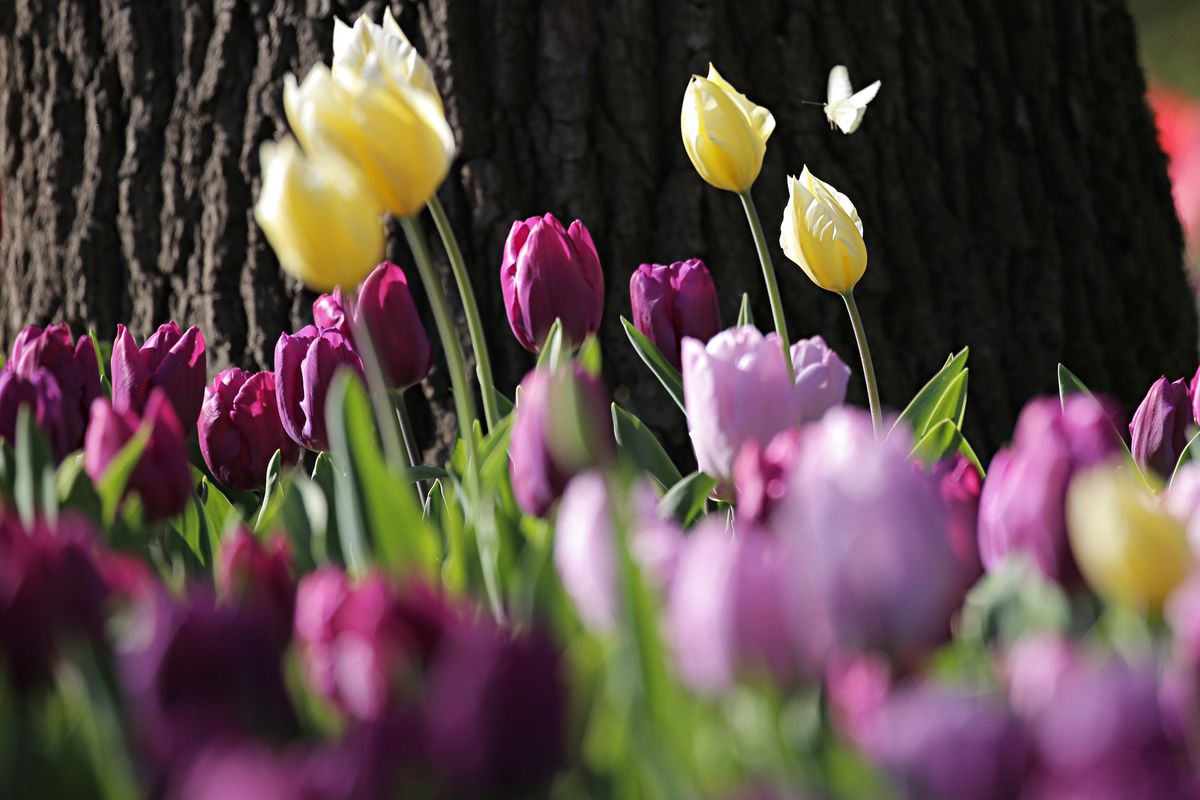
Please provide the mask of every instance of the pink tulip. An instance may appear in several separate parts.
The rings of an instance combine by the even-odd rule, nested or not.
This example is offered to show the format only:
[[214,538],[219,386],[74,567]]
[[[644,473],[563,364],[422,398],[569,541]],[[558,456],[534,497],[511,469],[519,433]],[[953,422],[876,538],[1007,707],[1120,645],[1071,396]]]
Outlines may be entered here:
[[162,325],[139,348],[125,326],[119,324],[111,358],[112,401],[114,407],[122,411],[131,410],[138,414],[143,413],[153,389],[158,388],[164,391],[185,433],[189,434],[195,428],[206,384],[206,344],[202,333],[194,326],[183,333],[174,321]]

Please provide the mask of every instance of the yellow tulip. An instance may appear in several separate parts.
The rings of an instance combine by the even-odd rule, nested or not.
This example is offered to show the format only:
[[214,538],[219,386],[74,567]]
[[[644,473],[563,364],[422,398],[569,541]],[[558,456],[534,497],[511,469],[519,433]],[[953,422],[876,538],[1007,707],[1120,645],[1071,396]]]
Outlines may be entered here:
[[334,26],[332,71],[336,81],[343,72],[361,76],[369,56],[376,55],[385,77],[396,90],[406,87],[421,91],[435,100],[439,111],[443,111],[443,105],[429,66],[413,46],[392,15],[390,9],[385,9],[382,25],[376,24],[364,15],[359,17],[352,27],[335,18]]
[[1079,475],[1072,481],[1067,501],[1068,531],[1072,553],[1086,581],[1097,593],[1116,599],[1143,610],[1159,610],[1168,595],[1188,574],[1191,566],[1191,553],[1183,525],[1163,508],[1131,469],[1109,465],[1095,468]]
[[385,210],[402,217],[418,213],[446,177],[455,152],[452,131],[441,112],[440,101],[425,92],[393,84],[377,52],[367,53],[362,71],[340,70],[337,81],[325,65],[315,65],[300,86],[291,74],[285,79],[284,106],[291,127],[307,153],[333,152],[357,167]]
[[353,168],[331,156],[306,157],[291,138],[278,143],[266,142],[261,149],[262,187],[254,209],[255,219],[266,235],[284,269],[315,291],[328,291],[338,285],[349,287],[356,285],[383,259],[386,239],[380,210],[372,193],[365,188]]
[[775,121],[769,110],[755,104],[726,81],[710,63],[707,79],[694,74],[685,91],[681,113],[681,132],[685,149],[696,170],[705,181],[717,188],[738,193],[748,190],[759,175],[768,139],[775,128]]
[[804,167],[799,178],[788,176],[789,198],[781,225],[780,244],[786,256],[801,267],[811,280],[821,288],[840,294],[851,291],[864,274],[867,263],[867,251],[862,235],[863,225],[853,204],[847,196],[814,176]]

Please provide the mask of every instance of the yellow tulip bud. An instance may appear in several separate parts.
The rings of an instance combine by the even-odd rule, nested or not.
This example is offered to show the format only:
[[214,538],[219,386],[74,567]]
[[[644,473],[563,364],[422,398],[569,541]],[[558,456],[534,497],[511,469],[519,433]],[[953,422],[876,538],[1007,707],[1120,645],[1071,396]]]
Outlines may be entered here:
[[681,132],[685,149],[696,170],[705,181],[717,188],[738,193],[748,190],[759,175],[768,139],[775,128],[775,121],[768,109],[756,105],[726,81],[710,63],[707,79],[693,75],[685,91],[681,113]]
[[1159,610],[1168,595],[1188,574],[1192,563],[1189,545],[1183,525],[1165,510],[1137,476],[1130,469],[1109,465],[1095,468],[1079,475],[1072,481],[1067,500],[1068,531],[1072,553],[1087,583],[1098,593],[1124,602],[1142,610]]
[[338,76],[344,72],[361,77],[369,56],[376,55],[385,77],[396,90],[406,87],[423,92],[435,100],[439,111],[443,110],[442,99],[436,87],[430,68],[405,35],[388,8],[384,13],[382,25],[376,24],[364,15],[359,17],[352,27],[335,18],[334,26],[332,72],[336,80],[343,80]]
[[353,168],[331,156],[306,157],[291,138],[278,143],[266,142],[261,149],[262,187],[254,209],[255,219],[266,235],[283,267],[313,290],[323,292],[339,285],[351,287],[360,282],[383,258],[386,239],[379,208],[372,193],[364,187]]
[[788,176],[789,198],[781,225],[780,244],[787,257],[800,266],[812,281],[823,289],[841,294],[851,291],[864,274],[867,263],[867,250],[862,236],[863,226],[854,206],[847,196],[814,176],[804,167],[800,177]]
[[290,74],[285,80],[284,107],[294,132],[307,152],[333,152],[356,166],[384,209],[400,217],[418,213],[446,177],[455,152],[452,132],[435,97],[410,87],[397,86],[391,81],[377,51],[366,55],[362,71],[340,70],[337,81],[325,65],[315,65],[300,86]]

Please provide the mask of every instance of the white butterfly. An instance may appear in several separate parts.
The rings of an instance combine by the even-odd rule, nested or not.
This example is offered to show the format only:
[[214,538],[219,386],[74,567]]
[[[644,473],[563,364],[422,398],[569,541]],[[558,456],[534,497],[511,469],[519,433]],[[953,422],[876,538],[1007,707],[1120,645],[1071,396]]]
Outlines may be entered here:
[[831,69],[828,81],[828,99],[824,106],[825,114],[831,126],[839,129],[845,134],[853,133],[860,126],[867,105],[876,95],[881,85],[879,80],[853,94],[847,68],[841,64]]

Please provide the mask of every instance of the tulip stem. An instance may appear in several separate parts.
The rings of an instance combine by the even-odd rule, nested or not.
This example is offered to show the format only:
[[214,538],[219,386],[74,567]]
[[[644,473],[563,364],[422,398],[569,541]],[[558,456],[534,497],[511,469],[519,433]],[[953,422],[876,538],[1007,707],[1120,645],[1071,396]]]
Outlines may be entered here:
[[869,346],[859,310],[852,290],[841,295],[846,305],[851,321],[863,368],[874,432],[877,439],[881,436],[883,427],[881,409],[876,378]]
[[790,351],[790,343],[781,295],[767,243],[751,191],[748,189],[738,195],[742,201],[751,230],[762,269],[772,312],[776,332],[779,338],[784,359],[790,379],[794,382],[795,372]]
[[[417,467],[421,462],[420,449],[415,436],[407,410],[405,400],[405,390],[401,390],[393,394],[393,402],[410,467]],[[423,481],[415,480],[415,484],[423,508],[426,504],[427,496]]]
[[480,383],[485,419],[488,431],[493,430],[501,418],[496,398],[488,348],[476,298],[462,253],[453,229],[442,205],[435,193],[427,203],[449,259],[462,302],[476,363],[476,373]]
[[373,338],[365,321],[356,312],[358,302],[357,289],[344,289],[351,313],[349,314],[355,347],[363,364],[365,383],[379,430],[386,461],[391,471],[398,472],[405,465],[400,437],[392,420],[387,400],[388,392],[383,370]]

